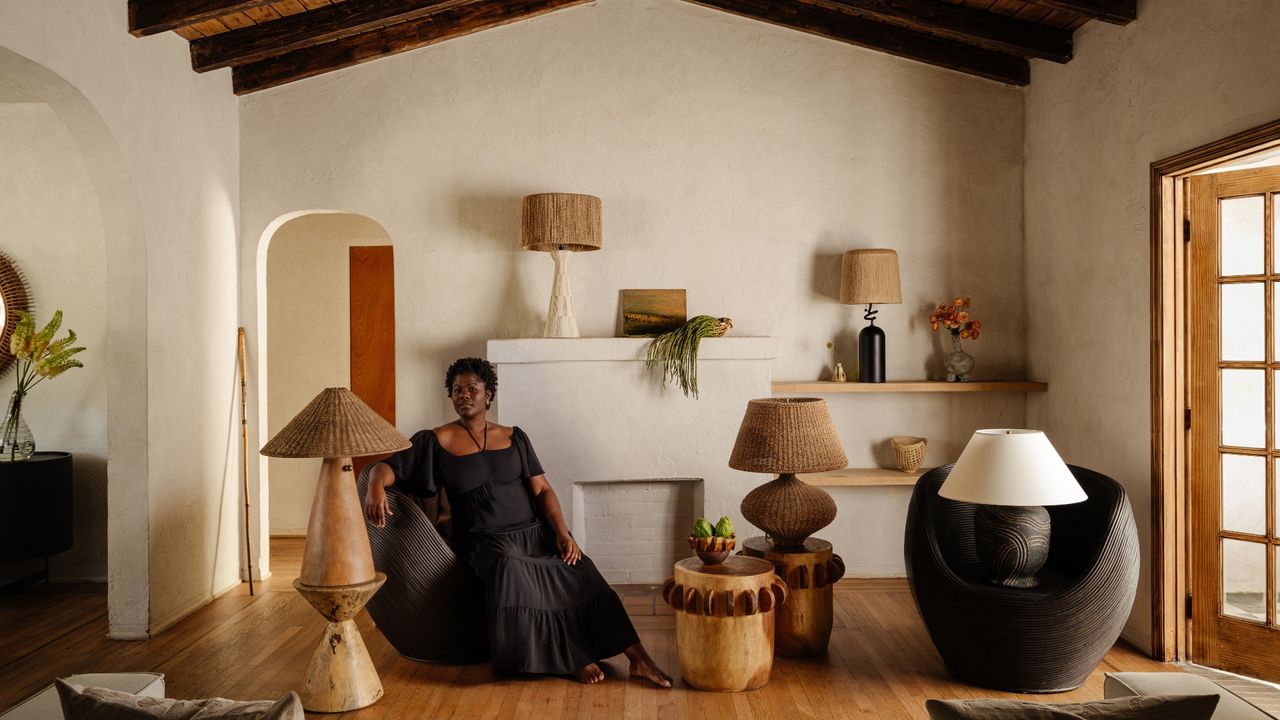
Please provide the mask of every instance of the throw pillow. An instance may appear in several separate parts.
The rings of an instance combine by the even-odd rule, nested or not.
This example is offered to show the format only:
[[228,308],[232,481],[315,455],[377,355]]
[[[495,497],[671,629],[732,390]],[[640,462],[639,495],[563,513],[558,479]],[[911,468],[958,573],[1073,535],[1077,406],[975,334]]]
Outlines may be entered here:
[[64,718],[70,720],[304,720],[304,712],[299,696],[292,692],[277,701],[234,701],[222,698],[190,700],[144,697],[107,689],[81,686],[58,679],[55,683],[62,703]]
[[1078,720],[1082,719],[1115,720],[1210,720],[1219,700],[1218,695],[1168,695],[1134,696],[1077,704],[1048,704],[1019,700],[928,700],[926,706],[931,720]]

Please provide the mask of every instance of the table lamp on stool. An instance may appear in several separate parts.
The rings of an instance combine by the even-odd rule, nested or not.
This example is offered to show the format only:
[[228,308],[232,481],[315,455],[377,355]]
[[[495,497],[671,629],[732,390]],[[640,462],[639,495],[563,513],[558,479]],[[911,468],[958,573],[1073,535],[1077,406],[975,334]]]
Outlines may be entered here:
[[978,505],[974,514],[974,535],[976,550],[991,583],[1008,587],[1034,587],[1040,583],[1036,576],[1048,558],[1051,530],[1049,513],[1044,506],[1070,504],[1085,501],[1088,497],[1042,431],[1021,429],[983,429],[975,432],[938,492],[940,497]]
[[264,456],[284,458],[324,458],[309,518],[300,575],[293,585],[329,622],[309,665],[300,695],[305,710],[316,712],[344,712],[376,703],[383,693],[381,682],[353,619],[387,579],[383,573],[376,573],[350,458],[388,453],[411,447],[408,440],[347,388],[326,388],[260,450]]
[[766,537],[750,537],[743,542],[743,554],[772,562],[778,576],[784,578],[790,593],[786,603],[778,608],[776,620],[775,653],[784,657],[805,657],[826,653],[833,625],[833,586],[844,574],[844,563],[828,541],[811,536],[834,519],[837,507],[829,494],[796,478],[796,473],[842,469],[848,463],[824,400],[769,398],[750,400],[728,465],[736,469],[752,472],[780,473],[778,478],[751,491],[742,501],[741,512],[748,521],[765,531]]

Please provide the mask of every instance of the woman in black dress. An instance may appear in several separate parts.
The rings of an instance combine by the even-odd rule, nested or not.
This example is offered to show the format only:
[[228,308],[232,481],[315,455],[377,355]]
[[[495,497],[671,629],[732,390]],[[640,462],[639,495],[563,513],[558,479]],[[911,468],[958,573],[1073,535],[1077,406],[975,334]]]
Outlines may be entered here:
[[498,386],[492,364],[477,358],[462,358],[449,367],[445,384],[459,420],[412,436],[411,447],[372,467],[365,509],[369,521],[382,528],[388,511],[386,487],[429,498],[445,487],[453,512],[453,543],[456,554],[474,570],[485,586],[492,663],[496,673],[571,674],[583,683],[597,683],[605,678],[596,661],[625,652],[630,662],[630,674],[669,689],[672,680],[650,659],[619,599],[569,533],[557,499],[524,431],[487,422],[486,413]]

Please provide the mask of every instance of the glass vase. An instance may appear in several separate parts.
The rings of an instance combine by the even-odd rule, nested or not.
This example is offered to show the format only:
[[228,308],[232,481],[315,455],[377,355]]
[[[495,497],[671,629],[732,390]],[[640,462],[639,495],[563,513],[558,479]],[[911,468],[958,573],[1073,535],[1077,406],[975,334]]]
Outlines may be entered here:
[[0,433],[0,462],[26,461],[35,453],[35,443],[34,438],[23,416],[23,402],[26,396],[16,390],[11,396],[8,407]]
[[975,359],[962,350],[961,339],[958,333],[951,334],[952,351],[946,357],[947,380],[954,382],[966,382],[975,365]]

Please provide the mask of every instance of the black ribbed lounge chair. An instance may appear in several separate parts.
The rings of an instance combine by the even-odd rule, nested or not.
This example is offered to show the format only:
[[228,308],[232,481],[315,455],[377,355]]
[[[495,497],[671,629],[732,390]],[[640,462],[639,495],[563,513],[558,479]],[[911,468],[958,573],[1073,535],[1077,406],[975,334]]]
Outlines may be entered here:
[[930,635],[951,674],[966,681],[1001,690],[1036,693],[1067,691],[1081,686],[1117,639],[1131,610],[1139,574],[1138,535],[1124,488],[1111,478],[1084,468],[1068,466],[1089,498],[1081,503],[1048,507],[1052,524],[1049,556],[1037,588],[1021,589],[987,584],[973,542],[973,505],[938,497],[938,491],[953,466],[947,465],[928,471],[916,484],[909,509],[905,537],[906,568],[911,589]]
[[[484,661],[488,655],[483,589],[470,570],[462,565],[436,527],[415,498],[392,490],[387,496],[391,513],[382,529],[366,523],[376,569],[388,575],[386,583],[367,605],[368,612],[380,631],[401,655],[417,661],[451,664],[466,664]],[[367,467],[356,481],[362,503],[368,483]]]

